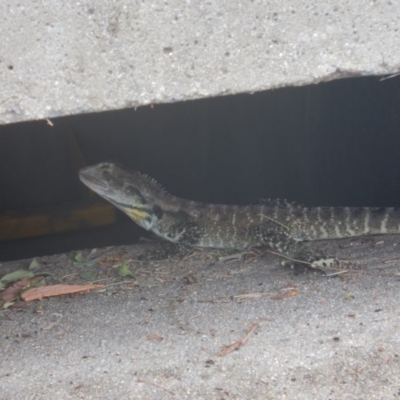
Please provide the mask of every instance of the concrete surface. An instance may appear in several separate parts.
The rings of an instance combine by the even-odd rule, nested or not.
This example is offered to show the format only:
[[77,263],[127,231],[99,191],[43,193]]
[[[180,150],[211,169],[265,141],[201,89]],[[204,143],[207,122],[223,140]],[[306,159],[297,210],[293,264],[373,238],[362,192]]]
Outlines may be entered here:
[[[1,399],[271,399],[392,399],[400,397],[400,270],[398,236],[375,240],[337,241],[325,245],[341,258],[351,259],[361,267],[341,277],[329,278],[311,274],[294,276],[292,272],[277,267],[279,261],[273,256],[247,263],[237,261],[225,264],[200,258],[149,266],[129,261],[134,258],[135,246],[125,249],[127,261],[139,280],[139,285],[117,285],[104,292],[52,299],[30,304],[27,309],[9,309],[0,311],[0,395]],[[393,1],[296,1],[246,2],[238,1],[123,1],[81,2],[43,1],[18,2],[0,1],[0,85],[0,124],[79,113],[99,111],[242,92],[250,92],[290,85],[299,85],[353,75],[391,74],[400,71],[400,3]],[[67,283],[79,277],[71,255],[41,258],[44,271]],[[253,325],[257,327],[240,349],[224,356],[217,355],[225,346],[244,338]],[[113,264],[104,266],[94,265],[84,267],[108,280]],[[28,261],[0,263],[1,272],[28,266]]]
[[[397,399],[400,395],[400,269],[398,235],[383,238],[331,241],[316,246],[353,263],[348,273],[332,278],[314,274],[294,275],[292,271],[278,267],[279,260],[271,254],[252,261],[216,262],[211,254],[203,253],[171,262],[142,264],[133,261],[138,247],[134,246],[104,250],[102,254],[85,252],[84,261],[93,255],[109,262],[77,266],[73,264],[74,254],[40,258],[42,272],[51,272],[65,283],[77,278],[81,270],[110,279],[113,260],[125,258],[135,276],[136,285],[126,283],[108,287],[105,292],[54,298],[32,303],[25,309],[9,309],[0,313],[0,376],[1,400],[50,399],[309,399],[353,400],[358,399]],[[239,350],[220,356],[220,350],[244,338],[250,332],[248,339]],[[0,264],[2,271],[28,266],[28,260]]]
[[214,1],[177,0],[163,1],[116,1],[112,0],[68,2],[59,0],[46,0],[23,2],[5,0],[0,2],[0,86],[0,123],[5,123],[140,106],[151,103],[168,102],[243,92],[251,92],[291,85],[302,85],[341,77],[378,74],[394,74],[400,70],[400,3],[396,1],[334,0],[321,2],[313,0],[259,1],[224,0]]

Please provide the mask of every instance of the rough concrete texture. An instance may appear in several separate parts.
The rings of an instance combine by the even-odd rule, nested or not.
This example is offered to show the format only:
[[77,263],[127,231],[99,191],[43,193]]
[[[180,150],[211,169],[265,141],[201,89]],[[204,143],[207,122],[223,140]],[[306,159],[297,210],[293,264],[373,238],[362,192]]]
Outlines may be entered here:
[[0,67],[0,124],[66,115],[132,107],[151,103],[168,102],[242,92],[252,92],[289,85],[299,85],[353,75],[392,74],[400,71],[400,33],[400,1],[332,0],[328,1],[302,0],[247,1],[235,0],[199,1],[193,0],[145,1],[86,0],[75,2],[45,0],[24,2],[0,1],[1,24]]
[[[5,400],[48,399],[274,399],[386,400],[398,398],[400,393],[400,324],[399,303],[400,269],[397,235],[383,238],[331,241],[323,246],[329,253],[354,262],[353,270],[336,278],[310,274],[295,275],[290,270],[279,267],[278,259],[271,255],[246,261],[217,262],[207,252],[171,262],[143,264],[134,261],[138,245],[93,254],[104,262],[98,263],[87,261],[80,266],[73,263],[75,254],[39,258],[42,271],[65,283],[77,281],[81,272],[93,274],[107,285],[113,275],[112,265],[123,255],[134,275],[123,285],[119,276],[115,286],[109,286],[102,292],[52,298],[32,303],[25,309],[11,308],[0,312],[0,397]],[[0,264],[2,270],[13,270],[29,265],[29,260]],[[221,351],[243,339],[242,346],[226,354]],[[89,261],[92,253],[86,252],[82,258]]]

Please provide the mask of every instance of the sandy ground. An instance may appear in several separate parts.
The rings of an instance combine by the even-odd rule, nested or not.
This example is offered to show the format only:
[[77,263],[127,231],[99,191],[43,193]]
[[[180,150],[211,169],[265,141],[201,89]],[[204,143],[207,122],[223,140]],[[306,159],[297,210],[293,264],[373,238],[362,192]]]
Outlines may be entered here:
[[[180,259],[155,262],[134,261],[146,245],[140,245],[83,251],[80,264],[75,259],[77,252],[39,258],[39,271],[54,274],[46,277],[46,283],[88,283],[81,277],[94,279],[108,286],[97,292],[57,297],[20,305],[0,312],[0,399],[314,399],[395,399],[400,397],[400,258],[399,236],[315,243],[316,247],[344,259],[353,261],[348,272],[335,277],[312,273],[295,274],[292,270],[279,267],[279,258],[270,254],[260,257],[247,256],[247,260],[218,261],[215,251],[199,251]],[[0,263],[0,274],[29,266],[31,260]],[[116,266],[124,261],[134,275],[123,278],[117,274]]]

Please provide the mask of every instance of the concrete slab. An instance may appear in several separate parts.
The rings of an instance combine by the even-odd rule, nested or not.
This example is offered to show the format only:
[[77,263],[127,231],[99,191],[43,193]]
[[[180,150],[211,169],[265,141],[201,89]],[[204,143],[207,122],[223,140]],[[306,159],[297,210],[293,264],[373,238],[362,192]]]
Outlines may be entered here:
[[341,77],[380,74],[394,74],[400,70],[400,36],[398,29],[400,22],[400,3],[395,1],[380,2],[359,0],[318,2],[314,0],[260,1],[245,2],[238,0],[198,1],[158,0],[149,2],[104,0],[97,2],[86,0],[77,2],[43,1],[18,2],[8,0],[0,2],[0,34],[2,38],[0,50],[0,123],[5,123],[140,106],[151,103],[168,102],[243,92],[251,92],[291,85],[302,85]]
[[[279,268],[277,257],[271,255],[246,261],[216,262],[212,253],[203,253],[170,262],[142,264],[135,260],[139,246],[124,247],[83,254],[83,260],[101,257],[102,263],[73,264],[74,254],[40,258],[41,271],[53,273],[56,280],[78,283],[82,272],[93,274],[105,284],[119,283],[103,292],[48,299],[29,305],[26,310],[9,309],[0,313],[0,374],[1,398],[5,400],[34,399],[290,399],[314,400],[319,399],[390,399],[398,397],[400,388],[400,322],[399,303],[400,269],[397,235],[382,238],[335,241],[316,244],[341,258],[353,261],[352,269],[336,278],[310,274],[295,275],[290,270]],[[124,285],[121,277],[113,278],[112,265],[125,259],[134,275]],[[0,265],[3,271],[30,265],[26,260]],[[246,341],[235,351],[220,353],[227,347],[247,337]]]

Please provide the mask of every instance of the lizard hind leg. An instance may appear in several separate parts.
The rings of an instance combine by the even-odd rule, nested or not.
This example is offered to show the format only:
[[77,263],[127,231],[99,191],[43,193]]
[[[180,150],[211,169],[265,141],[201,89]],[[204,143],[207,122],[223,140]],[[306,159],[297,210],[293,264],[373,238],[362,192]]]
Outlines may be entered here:
[[291,253],[291,257],[290,258],[294,260],[294,264],[297,268],[301,264],[309,269],[314,269],[326,273],[339,268],[339,262],[337,258],[328,256],[320,252],[311,250],[308,246],[296,246],[298,247],[295,252]]
[[286,240],[281,240],[271,246],[279,252],[281,256],[286,259],[281,263],[286,266],[290,266],[297,269],[300,267],[310,268],[325,272],[330,270],[339,268],[339,261],[334,257],[330,257],[320,252],[311,249],[302,243],[286,237]]

